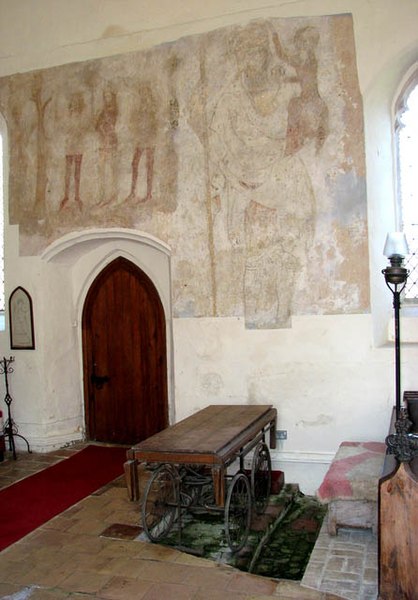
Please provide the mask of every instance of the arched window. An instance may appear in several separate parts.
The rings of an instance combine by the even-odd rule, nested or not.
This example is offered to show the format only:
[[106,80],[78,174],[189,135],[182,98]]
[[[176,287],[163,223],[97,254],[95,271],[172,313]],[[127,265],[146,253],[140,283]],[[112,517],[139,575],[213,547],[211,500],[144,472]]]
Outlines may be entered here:
[[403,86],[395,105],[395,133],[397,157],[397,188],[400,229],[405,232],[409,244],[410,254],[404,263],[410,272],[405,290],[405,300],[411,302],[418,303],[418,66],[416,66],[412,74]]
[[3,138],[0,131],[0,331],[5,329],[5,319],[4,315],[5,307],[4,278],[4,197],[3,174]]

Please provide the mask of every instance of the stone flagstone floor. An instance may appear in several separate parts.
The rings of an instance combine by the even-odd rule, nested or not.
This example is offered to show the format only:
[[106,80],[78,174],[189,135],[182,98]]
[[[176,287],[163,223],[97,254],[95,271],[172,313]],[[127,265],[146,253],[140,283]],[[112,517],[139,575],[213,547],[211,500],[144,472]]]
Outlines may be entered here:
[[[370,571],[363,569],[358,587],[353,578],[354,560],[345,571],[341,562],[342,551],[345,547],[347,556],[362,545],[342,532],[328,545],[322,531],[303,582],[276,580],[252,575],[159,545],[136,541],[139,505],[129,501],[123,476],[57,516],[15,544],[0,552],[0,598],[10,600],[160,600],[164,598],[171,600],[263,600],[278,598],[285,600],[340,600],[344,598],[360,600],[372,600],[372,581],[369,587],[367,578],[373,579],[373,544],[366,541],[367,531],[362,544],[371,551],[364,554],[363,565],[370,564]],[[78,445],[46,454],[19,454],[17,462],[7,457],[0,465],[0,489],[64,459],[84,446]],[[356,589],[361,595],[353,595]]]
[[377,581],[378,577],[377,544],[377,537],[371,530],[361,529],[338,529],[338,536],[330,536],[327,531],[327,524],[325,519],[318,537],[307,568],[302,579],[302,585],[326,592],[337,594],[348,600],[376,600],[378,591]]

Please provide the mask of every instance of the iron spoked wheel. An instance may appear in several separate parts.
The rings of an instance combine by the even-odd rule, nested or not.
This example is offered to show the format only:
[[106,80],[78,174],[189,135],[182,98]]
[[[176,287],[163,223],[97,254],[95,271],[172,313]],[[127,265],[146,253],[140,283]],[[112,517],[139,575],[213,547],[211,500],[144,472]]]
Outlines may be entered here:
[[256,513],[261,514],[264,512],[267,505],[271,489],[271,459],[269,449],[265,442],[260,442],[255,449],[252,462],[251,475],[251,485],[252,497]]
[[171,529],[175,519],[178,508],[178,475],[176,469],[172,467],[161,464],[152,475],[146,486],[141,508],[142,524],[144,530],[148,537],[152,542],[156,542],[168,534]]
[[249,532],[251,516],[251,496],[249,480],[243,473],[237,473],[233,478],[229,487],[225,507],[225,531],[227,542],[232,552],[237,552],[242,549],[246,542]]

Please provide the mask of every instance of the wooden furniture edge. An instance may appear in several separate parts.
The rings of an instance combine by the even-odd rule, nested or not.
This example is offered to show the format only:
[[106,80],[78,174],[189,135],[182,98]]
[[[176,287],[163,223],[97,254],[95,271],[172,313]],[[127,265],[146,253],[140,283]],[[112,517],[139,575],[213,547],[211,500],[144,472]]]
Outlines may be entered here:
[[[398,600],[402,598],[410,600],[418,600],[418,587],[416,583],[415,568],[418,563],[418,545],[415,540],[418,530],[418,456],[409,462],[399,462],[394,455],[387,452],[378,486],[378,600]],[[388,435],[395,433],[396,412],[393,407]]]

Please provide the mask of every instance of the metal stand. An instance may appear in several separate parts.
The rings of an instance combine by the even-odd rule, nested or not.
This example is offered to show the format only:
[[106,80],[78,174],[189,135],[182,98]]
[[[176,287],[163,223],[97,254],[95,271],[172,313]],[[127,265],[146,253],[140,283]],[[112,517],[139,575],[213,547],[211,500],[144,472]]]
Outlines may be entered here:
[[14,421],[11,416],[11,404],[13,400],[9,393],[8,378],[8,373],[13,373],[13,368],[10,367],[10,363],[14,362],[14,356],[7,359],[4,356],[0,363],[0,375],[4,373],[6,394],[4,400],[7,406],[8,412],[8,417],[4,425],[4,429],[3,429],[5,438],[8,438],[9,449],[13,454],[13,459],[17,460],[14,437],[18,437],[22,439],[27,443],[28,453],[33,453],[30,449],[29,443],[26,438],[18,433],[18,429]]
[[400,420],[401,412],[401,377],[400,340],[400,308],[401,304],[400,299],[400,290],[399,292],[396,285],[395,290],[391,290],[393,294],[394,321],[395,331],[395,396],[396,418]]
[[395,328],[395,396],[396,418],[399,421],[401,414],[401,378],[400,373],[401,369],[400,350],[400,310],[401,304],[400,297],[406,285],[409,272],[406,268],[402,266],[403,262],[403,256],[396,254],[389,257],[391,266],[385,268],[382,272],[385,278],[386,285],[393,294],[393,301]]

